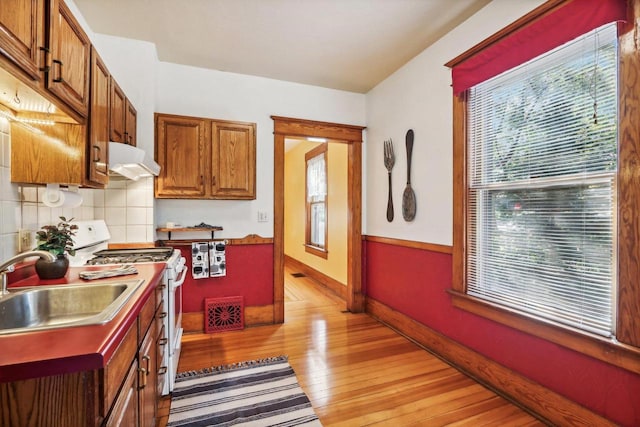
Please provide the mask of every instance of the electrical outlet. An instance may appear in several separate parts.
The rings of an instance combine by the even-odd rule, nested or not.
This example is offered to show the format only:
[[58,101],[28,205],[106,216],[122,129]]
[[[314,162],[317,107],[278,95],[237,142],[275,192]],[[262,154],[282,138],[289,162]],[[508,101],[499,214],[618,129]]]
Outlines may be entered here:
[[258,211],[258,222],[267,222],[268,220],[268,216],[266,211]]
[[18,252],[24,252],[31,249],[32,241],[32,234],[31,230],[25,229],[20,229],[18,233]]

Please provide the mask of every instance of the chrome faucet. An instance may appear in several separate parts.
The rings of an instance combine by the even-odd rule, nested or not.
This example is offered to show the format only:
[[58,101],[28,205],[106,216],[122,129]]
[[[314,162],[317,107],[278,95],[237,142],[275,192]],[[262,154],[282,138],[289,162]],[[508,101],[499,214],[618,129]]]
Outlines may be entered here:
[[0,280],[1,284],[0,291],[0,298],[8,294],[7,285],[7,273],[14,272],[14,265],[18,262],[27,258],[37,256],[44,260],[51,262],[55,262],[56,258],[52,253],[46,251],[36,250],[34,251],[29,251],[15,255],[5,262],[0,265]]

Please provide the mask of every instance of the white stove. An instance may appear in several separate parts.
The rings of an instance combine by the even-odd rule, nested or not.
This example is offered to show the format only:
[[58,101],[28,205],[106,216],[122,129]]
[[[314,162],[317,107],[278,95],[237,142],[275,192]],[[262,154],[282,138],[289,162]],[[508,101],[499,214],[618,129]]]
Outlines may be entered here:
[[181,326],[182,316],[182,287],[188,271],[185,258],[181,256],[181,252],[171,247],[157,247],[126,249],[108,249],[108,242],[110,236],[106,223],[102,220],[93,220],[89,221],[73,221],[79,227],[74,238],[76,255],[70,258],[70,265],[74,266],[91,265],[113,265],[158,262],[162,262],[166,264],[161,285],[164,291],[163,305],[159,315],[163,318],[164,337],[160,337],[159,345],[164,347],[159,351],[158,370],[158,388],[162,395],[167,395],[173,390],[181,348],[181,339],[183,330]]

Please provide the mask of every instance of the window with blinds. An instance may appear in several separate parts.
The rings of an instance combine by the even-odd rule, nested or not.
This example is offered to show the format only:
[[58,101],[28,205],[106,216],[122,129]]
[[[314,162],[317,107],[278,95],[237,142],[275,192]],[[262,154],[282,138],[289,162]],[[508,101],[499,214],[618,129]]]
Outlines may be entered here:
[[548,53],[471,88],[468,100],[468,216],[467,293],[494,303],[604,336],[614,335],[614,302],[616,277],[615,206],[617,159],[617,52],[616,24],[610,24],[595,30]]
[[312,248],[311,252],[326,257],[327,237],[326,221],[327,211],[326,207],[327,189],[327,160],[326,158],[327,148],[326,142],[305,154],[306,168],[306,210],[307,214],[306,231],[306,246]]

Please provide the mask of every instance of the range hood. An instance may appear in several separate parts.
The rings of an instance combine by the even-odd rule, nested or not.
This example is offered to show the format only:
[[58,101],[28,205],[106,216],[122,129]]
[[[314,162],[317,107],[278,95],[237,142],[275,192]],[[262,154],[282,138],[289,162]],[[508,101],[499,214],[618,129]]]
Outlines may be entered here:
[[137,180],[141,177],[150,176],[158,176],[161,167],[142,149],[122,143],[113,142],[109,142],[109,171],[133,180]]

